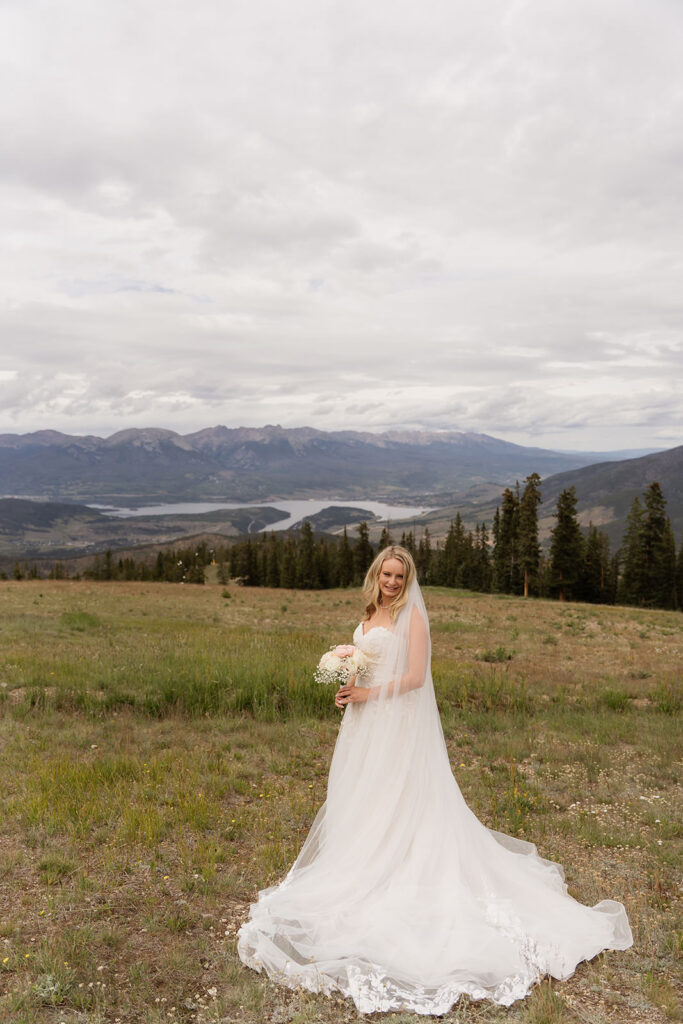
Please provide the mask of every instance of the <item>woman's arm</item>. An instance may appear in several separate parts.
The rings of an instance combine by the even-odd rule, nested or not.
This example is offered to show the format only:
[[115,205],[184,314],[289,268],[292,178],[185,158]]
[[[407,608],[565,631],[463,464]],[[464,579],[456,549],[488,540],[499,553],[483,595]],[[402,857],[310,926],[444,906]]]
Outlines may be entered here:
[[360,703],[379,698],[381,692],[392,697],[395,693],[402,694],[421,687],[424,683],[427,670],[429,650],[428,632],[424,621],[417,609],[413,609],[409,630],[408,649],[408,664],[406,673],[398,680],[393,680],[386,685],[380,685],[367,688],[357,686],[355,680],[337,691],[335,702],[336,707],[343,707],[348,703]]

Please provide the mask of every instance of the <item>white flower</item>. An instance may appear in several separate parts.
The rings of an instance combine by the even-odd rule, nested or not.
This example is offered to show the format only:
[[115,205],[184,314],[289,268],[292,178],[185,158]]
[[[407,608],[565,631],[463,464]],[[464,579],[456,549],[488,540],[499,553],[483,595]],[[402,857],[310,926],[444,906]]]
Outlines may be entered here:
[[322,684],[335,684],[339,686],[344,685],[353,675],[361,676],[367,672],[369,665],[367,656],[358,648],[352,645],[341,645],[331,649],[322,656],[315,673],[315,680]]

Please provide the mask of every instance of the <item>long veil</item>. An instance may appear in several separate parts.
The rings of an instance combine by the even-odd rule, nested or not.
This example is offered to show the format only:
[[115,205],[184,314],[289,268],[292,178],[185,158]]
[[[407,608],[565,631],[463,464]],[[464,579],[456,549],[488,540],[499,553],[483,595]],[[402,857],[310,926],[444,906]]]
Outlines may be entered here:
[[293,987],[351,995],[361,1012],[407,1009],[426,1014],[445,1013],[462,993],[509,1005],[545,974],[568,978],[578,962],[606,948],[626,948],[633,942],[623,905],[607,899],[589,909],[568,896],[561,867],[539,857],[534,845],[487,829],[467,807],[451,770],[433,689],[428,618],[420,588],[414,580],[392,630],[375,627],[364,637],[361,626],[353,636],[371,660],[371,700],[346,707],[330,770],[327,797],[291,870],[280,885],[261,892],[240,932],[238,950],[243,962]]

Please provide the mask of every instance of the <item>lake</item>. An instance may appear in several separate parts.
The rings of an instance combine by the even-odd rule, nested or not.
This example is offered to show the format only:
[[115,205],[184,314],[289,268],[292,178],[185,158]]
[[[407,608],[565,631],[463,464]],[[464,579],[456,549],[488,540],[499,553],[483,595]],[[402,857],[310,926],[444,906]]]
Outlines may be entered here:
[[260,507],[268,506],[286,512],[286,518],[266,527],[267,531],[278,531],[287,529],[304,518],[312,516],[324,509],[334,506],[362,509],[372,512],[382,520],[391,521],[419,518],[422,514],[432,510],[428,507],[394,505],[372,500],[351,501],[340,498],[321,499],[277,500],[246,503],[212,502],[188,502],[142,506],[133,508],[127,507],[116,507],[93,504],[89,506],[115,518],[126,518],[142,516],[195,515],[225,509]]

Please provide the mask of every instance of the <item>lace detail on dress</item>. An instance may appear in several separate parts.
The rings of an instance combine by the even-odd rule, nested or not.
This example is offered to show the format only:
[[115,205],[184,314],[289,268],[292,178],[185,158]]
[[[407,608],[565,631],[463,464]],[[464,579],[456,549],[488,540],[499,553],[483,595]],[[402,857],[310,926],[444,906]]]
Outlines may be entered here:
[[[547,964],[527,937],[520,933],[517,936],[525,963],[525,969],[492,987],[465,980],[448,983],[433,988],[401,982],[387,976],[386,969],[375,963],[354,963],[340,964],[328,973],[323,971],[314,963],[304,964],[288,959],[280,969],[265,965],[270,978],[291,988],[303,988],[312,993],[319,993],[328,996],[336,991],[353,1000],[361,1014],[379,1012],[404,1011],[436,1016],[445,1014],[463,994],[474,1000],[487,999],[498,1005],[507,1006],[526,996],[529,991],[547,972]],[[239,954],[243,962],[260,973],[264,966],[259,957],[249,949],[250,921],[240,929]]]

